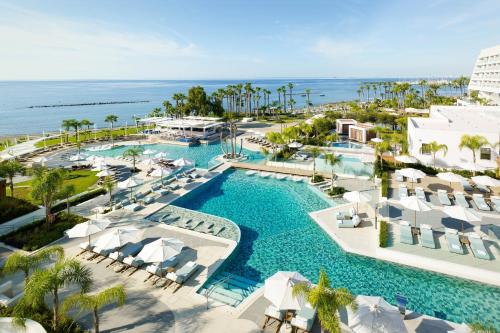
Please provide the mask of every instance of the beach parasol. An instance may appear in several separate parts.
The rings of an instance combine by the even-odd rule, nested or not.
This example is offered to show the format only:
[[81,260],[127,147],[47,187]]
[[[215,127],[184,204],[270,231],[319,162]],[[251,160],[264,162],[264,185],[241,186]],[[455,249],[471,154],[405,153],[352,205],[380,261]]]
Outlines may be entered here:
[[414,225],[416,228],[416,213],[419,212],[423,212],[432,210],[432,208],[425,202],[419,198],[415,196],[407,196],[409,197],[405,197],[400,200],[401,205],[408,209],[415,211],[414,212]]

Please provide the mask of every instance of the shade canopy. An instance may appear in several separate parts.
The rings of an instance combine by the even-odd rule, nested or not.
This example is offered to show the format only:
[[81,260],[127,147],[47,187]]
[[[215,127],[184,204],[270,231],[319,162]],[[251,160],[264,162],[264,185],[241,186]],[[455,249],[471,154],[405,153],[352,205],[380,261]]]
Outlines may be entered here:
[[155,157],[158,158],[164,158],[168,156],[168,154],[164,152],[160,152],[156,154]]
[[444,172],[442,173],[438,173],[436,176],[440,179],[451,183],[454,182],[461,183],[468,180],[464,177],[463,176],[456,174],[452,172]]
[[118,183],[118,188],[123,189],[125,189],[132,188],[141,184],[142,184],[142,181],[136,177],[133,177],[133,176],[123,181]]
[[182,157],[178,159],[173,162],[173,165],[179,167],[191,166],[195,164],[191,161]]
[[376,143],[380,143],[385,141],[384,140],[380,138],[373,138],[369,141]]
[[357,191],[350,191],[352,192],[347,192],[343,194],[343,198],[349,201],[349,202],[358,203],[368,202],[371,200],[371,196],[368,195],[368,194]]
[[468,222],[477,222],[481,221],[481,217],[475,213],[475,212],[468,208],[465,208],[461,206],[447,206],[443,208],[443,212],[449,216],[455,219]]
[[426,175],[423,171],[412,168],[404,168],[399,171],[400,174],[405,177],[410,178],[414,180],[422,178],[424,178]]
[[401,315],[396,307],[392,306],[381,297],[359,295],[355,298],[359,308],[354,312],[347,307],[348,321],[348,325],[354,333],[406,333],[407,331]]
[[159,263],[171,258],[179,254],[184,246],[183,242],[177,239],[173,238],[161,238],[144,246],[140,253],[138,254],[136,258],[141,260],[147,262]]
[[265,280],[264,297],[271,302],[274,306],[280,310],[299,310],[307,303],[303,297],[293,297],[293,286],[299,283],[310,283],[309,280],[297,272],[279,271],[277,273]]
[[118,228],[102,236],[98,239],[95,246],[104,249],[112,249],[116,248],[121,247],[128,243],[137,241],[139,234],[139,230],[135,228]]
[[410,210],[418,212],[423,212],[432,210],[432,208],[425,202],[419,198],[415,196],[407,196],[409,197],[405,197],[400,200],[401,205]]
[[48,161],[48,158],[41,156],[43,157],[38,157],[33,159],[34,162],[37,163],[44,163]]
[[288,147],[293,148],[300,148],[304,145],[303,144],[293,141],[295,142],[293,142],[289,144],[288,143]]
[[157,152],[156,150],[149,149],[145,149],[147,150],[143,151],[143,155],[149,155],[153,154]]
[[172,173],[171,169],[166,168],[162,167],[161,167],[154,169],[150,174],[150,176],[155,177],[164,177],[168,176]]
[[71,161],[80,161],[85,159],[85,155],[81,154],[76,154],[69,157],[70,162]]
[[500,180],[495,179],[489,176],[484,175],[482,176],[475,176],[470,179],[475,183],[479,185],[494,187],[496,187],[500,186]]
[[108,169],[106,169],[101,171],[96,174],[97,177],[106,177],[111,176],[115,174],[115,172]]
[[92,219],[85,222],[76,225],[70,229],[65,232],[69,238],[73,238],[86,237],[96,233],[102,231],[107,228],[111,221],[107,219]]
[[157,161],[153,159],[149,158],[142,160],[140,163],[143,165],[151,167],[152,166],[157,163]]
[[416,158],[408,155],[399,155],[401,156],[396,156],[395,159],[396,160],[402,163],[408,164],[412,163],[416,163],[419,161]]

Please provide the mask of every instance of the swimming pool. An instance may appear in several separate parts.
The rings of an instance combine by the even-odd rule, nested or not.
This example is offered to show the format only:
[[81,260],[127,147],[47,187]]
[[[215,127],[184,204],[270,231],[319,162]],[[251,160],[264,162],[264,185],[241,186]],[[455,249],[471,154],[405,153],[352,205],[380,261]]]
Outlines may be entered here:
[[354,294],[380,295],[393,304],[395,293],[401,293],[409,299],[408,308],[432,316],[442,313],[450,320],[457,322],[481,321],[498,324],[500,320],[500,288],[485,285],[390,263],[356,255],[347,254],[308,216],[308,212],[326,208],[330,205],[309,189],[307,184],[275,179],[265,179],[254,176],[247,176],[244,171],[233,170],[223,174],[208,184],[175,201],[174,205],[228,218],[239,225],[241,229],[241,241],[236,253],[225,265],[222,273],[229,273],[243,276],[242,280],[253,280],[261,282],[278,270],[287,270],[298,271],[315,282],[321,266],[327,270],[334,285],[348,287]]
[[362,149],[363,147],[363,145],[357,143],[349,142],[351,141],[347,141],[343,142],[336,142],[332,143],[332,147],[342,148],[357,149]]
[[[167,158],[174,159],[184,157],[195,162],[196,166],[202,168],[208,168],[212,164],[215,157],[223,154],[219,143],[212,143],[214,144],[190,146],[190,147],[178,145],[160,144],[151,144],[141,145],[145,149],[151,149],[158,152],[162,151],[168,154]],[[113,157],[122,156],[125,150],[129,149],[129,146],[118,146],[109,150],[90,152],[94,155]],[[243,148],[243,153],[249,157],[248,162],[258,163],[264,160],[265,157],[260,153]]]

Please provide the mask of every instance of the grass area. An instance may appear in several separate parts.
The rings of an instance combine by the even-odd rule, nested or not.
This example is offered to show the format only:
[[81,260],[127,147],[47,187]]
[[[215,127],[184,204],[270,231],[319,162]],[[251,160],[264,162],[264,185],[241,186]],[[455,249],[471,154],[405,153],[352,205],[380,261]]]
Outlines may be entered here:
[[0,237],[1,241],[9,245],[28,251],[33,251],[51,243],[64,236],[64,231],[71,228],[75,225],[86,221],[86,219],[80,216],[61,212],[56,217],[55,221],[51,224],[46,223],[45,219],[34,222],[4,236]]
[[39,208],[30,202],[16,198],[8,197],[4,197],[6,198],[0,199],[0,224],[11,220],[18,217],[29,213]]
[[[87,170],[68,171],[68,176],[64,181],[64,185],[71,184],[75,185],[75,194],[83,192],[89,189],[93,185],[97,182],[98,178],[96,175],[98,172]],[[16,183],[14,189],[14,193],[15,197],[27,200],[35,203],[31,197],[31,185],[32,181],[28,180],[20,183]],[[6,189],[9,196],[10,194],[10,189]]]
[[[95,134],[92,132],[90,133],[83,131],[80,132],[80,142],[84,142],[87,141],[92,140],[96,137],[98,139],[102,138],[109,137],[110,129],[101,129]],[[127,135],[136,134],[142,130],[142,128],[129,127],[126,132],[124,128],[117,128],[113,130],[113,136],[115,137],[120,136],[124,136],[127,131]],[[38,142],[34,145],[39,148],[43,148],[46,144],[47,147],[57,145],[59,145],[61,142],[60,138],[53,138],[49,139],[45,139],[45,145],[43,141]],[[68,141],[71,143],[76,143],[76,137],[73,131],[69,133]]]

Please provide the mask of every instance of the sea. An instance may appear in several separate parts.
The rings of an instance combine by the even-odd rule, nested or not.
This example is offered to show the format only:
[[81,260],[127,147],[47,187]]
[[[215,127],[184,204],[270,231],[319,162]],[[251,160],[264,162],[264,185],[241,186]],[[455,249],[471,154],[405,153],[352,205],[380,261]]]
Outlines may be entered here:
[[[293,93],[297,108],[305,105],[306,101],[304,90],[311,89],[310,100],[315,105],[357,99],[359,85],[364,82],[399,81],[412,79],[394,79],[372,78],[370,79],[299,79],[233,80],[120,80],[98,81],[0,81],[0,136],[33,134],[45,132],[56,132],[60,130],[62,119],[88,119],[100,127],[108,126],[103,119],[110,114],[118,116],[118,125],[133,124],[133,116],[144,116],[156,107],[161,107],[164,100],[170,100],[174,93],[186,93],[191,86],[202,86],[209,94],[220,88],[239,83],[250,82],[254,85],[270,90],[272,94],[270,100],[278,100],[276,89],[291,82],[294,84]],[[141,103],[111,104],[96,104],[112,102],[139,102]],[[38,107],[57,105],[57,107]]]

